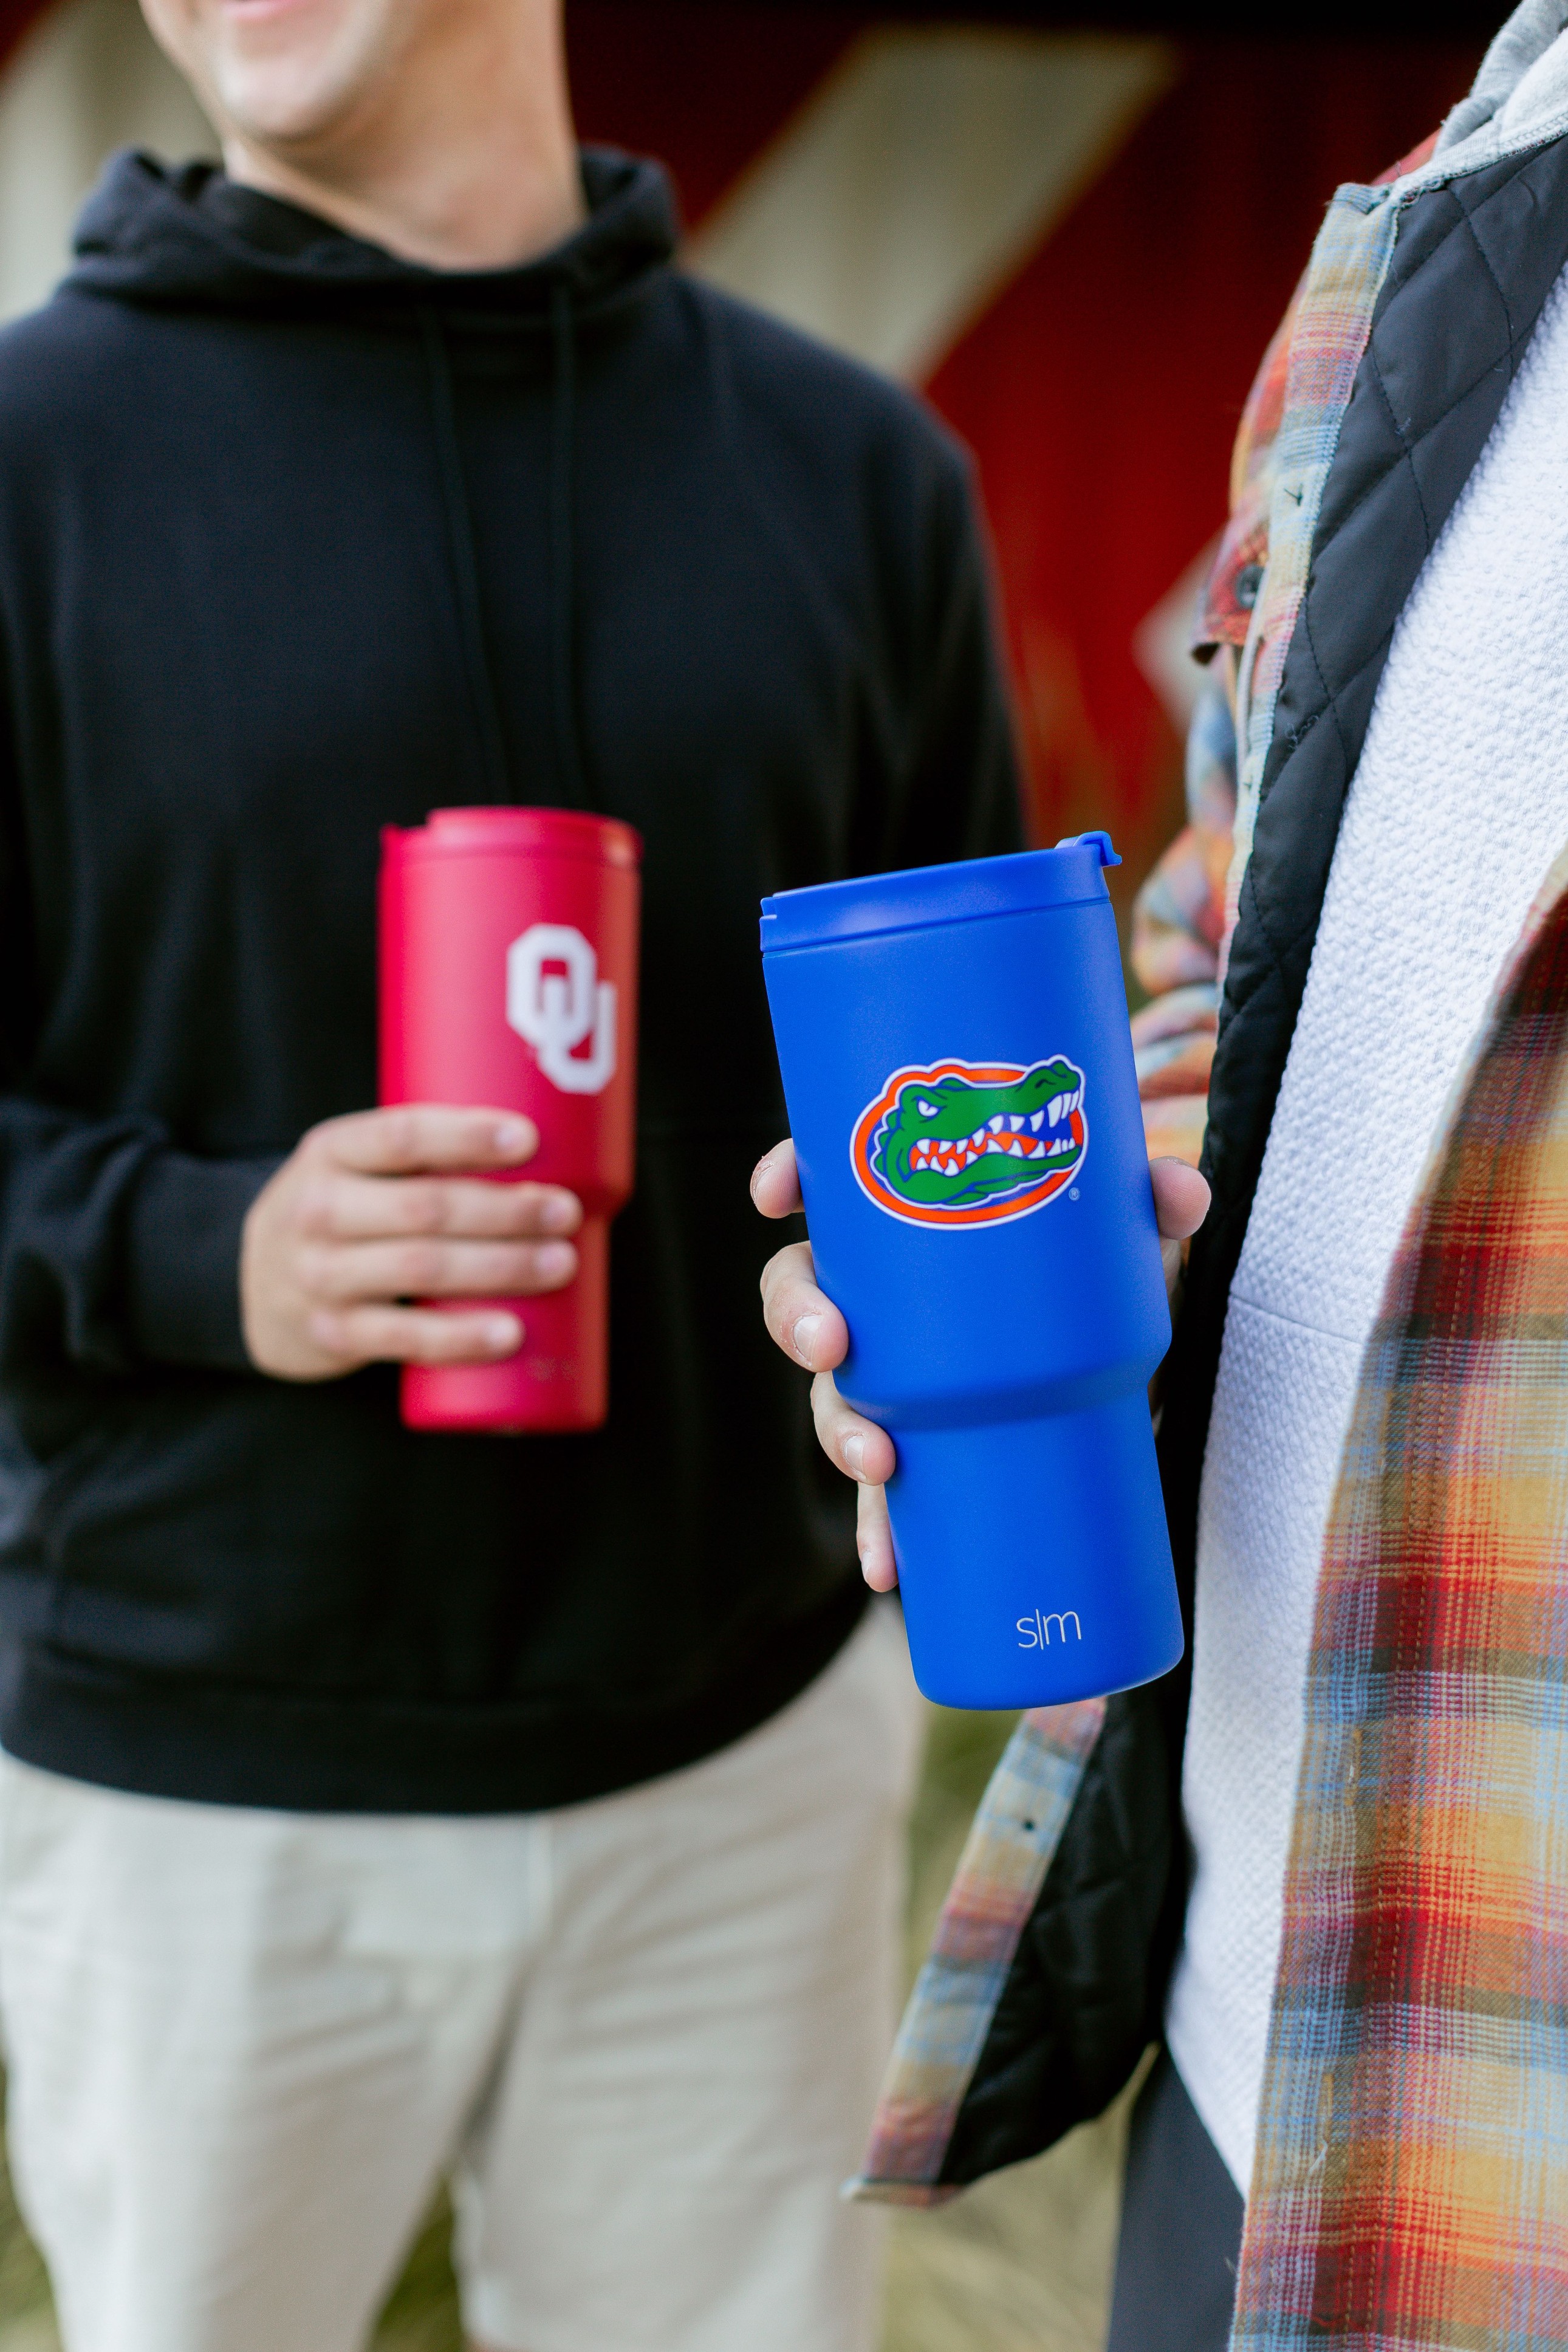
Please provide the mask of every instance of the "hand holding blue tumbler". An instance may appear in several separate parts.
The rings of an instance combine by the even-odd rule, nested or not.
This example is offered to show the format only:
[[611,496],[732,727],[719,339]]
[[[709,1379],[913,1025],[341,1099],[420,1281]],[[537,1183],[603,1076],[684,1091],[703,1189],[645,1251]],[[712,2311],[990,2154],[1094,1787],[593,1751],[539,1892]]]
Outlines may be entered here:
[[1019,1708],[1123,1689],[1158,1676],[1181,1657],[1183,1636],[1145,1391],[1171,1334],[1116,933],[1103,867],[1120,861],[1098,832],[1043,851],[866,877],[782,893],[763,900],[764,969],[819,1284],[844,1312],[852,1344],[836,1380],[848,1402],[892,1433],[899,1462],[887,1496],[915,1678],[927,1697],[956,1707]]

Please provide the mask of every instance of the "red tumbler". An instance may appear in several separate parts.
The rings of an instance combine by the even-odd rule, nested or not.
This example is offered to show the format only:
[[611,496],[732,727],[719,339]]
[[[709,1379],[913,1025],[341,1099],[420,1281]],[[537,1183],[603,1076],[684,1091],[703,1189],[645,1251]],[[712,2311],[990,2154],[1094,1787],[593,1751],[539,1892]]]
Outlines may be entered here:
[[541,1139],[525,1175],[573,1191],[583,1203],[577,1277],[566,1289],[528,1298],[460,1303],[506,1306],[519,1314],[527,1336],[517,1355],[498,1362],[403,1369],[402,1419],[413,1429],[560,1432],[597,1428],[608,1414],[608,1224],[631,1195],[633,1179],[640,836],[617,820],[551,809],[480,807],[435,810],[423,827],[383,831],[380,896],[381,1098],[385,1105],[411,1101],[494,1106],[528,1114]]

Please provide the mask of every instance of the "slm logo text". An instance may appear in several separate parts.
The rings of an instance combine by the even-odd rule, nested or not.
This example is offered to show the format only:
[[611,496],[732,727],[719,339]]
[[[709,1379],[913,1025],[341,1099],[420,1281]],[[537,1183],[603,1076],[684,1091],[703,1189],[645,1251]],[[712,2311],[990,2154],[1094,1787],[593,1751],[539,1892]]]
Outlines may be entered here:
[[1070,1622],[1072,1629],[1071,1639],[1082,1640],[1081,1622],[1077,1612],[1071,1610],[1043,1614],[1037,1609],[1032,1615],[1017,1620],[1017,1630],[1020,1637],[1017,1646],[1026,1649],[1050,1646],[1051,1636],[1051,1628],[1057,1627],[1057,1640],[1063,1642],[1070,1638],[1067,1629]]

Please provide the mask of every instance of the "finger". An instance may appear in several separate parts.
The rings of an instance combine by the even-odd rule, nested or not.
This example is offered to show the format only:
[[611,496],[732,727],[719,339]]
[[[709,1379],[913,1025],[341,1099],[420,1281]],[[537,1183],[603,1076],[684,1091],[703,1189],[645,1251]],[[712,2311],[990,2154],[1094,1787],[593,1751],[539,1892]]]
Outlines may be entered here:
[[770,1218],[779,1218],[799,1211],[802,1205],[793,1139],[786,1138],[758,1161],[750,1180],[751,1196],[760,1213]]
[[578,1253],[570,1242],[504,1243],[423,1239],[352,1244],[308,1252],[301,1271],[310,1294],[332,1306],[433,1297],[507,1297],[538,1294],[562,1288],[578,1272]]
[[299,1221],[308,1235],[349,1240],[418,1235],[505,1239],[570,1235],[580,1227],[583,1209],[575,1195],[564,1189],[527,1182],[485,1181],[437,1177],[373,1177],[331,1168],[300,1194]]
[[329,1121],[313,1131],[312,1140],[331,1161],[364,1173],[387,1175],[432,1171],[464,1171],[519,1165],[538,1150],[538,1129],[525,1116],[495,1108],[416,1103],[350,1115]]
[[429,1364],[494,1361],[515,1354],[524,1339],[524,1326],[518,1318],[497,1308],[462,1314],[382,1306],[360,1306],[339,1311],[319,1310],[308,1319],[313,1343],[349,1364],[382,1360]]
[[1160,1158],[1150,1162],[1150,1174],[1154,1193],[1158,1230],[1165,1238],[1177,1241],[1187,1238],[1202,1224],[1210,1202],[1210,1189],[1204,1176],[1183,1161],[1174,1158]]
[[883,1592],[893,1590],[899,1582],[884,1487],[878,1486],[862,1486],[857,1497],[857,1549],[864,1580],[873,1591]]
[[760,1282],[765,1322],[776,1343],[797,1362],[814,1371],[826,1371],[841,1361],[848,1350],[849,1336],[843,1317],[811,1280],[813,1266],[810,1244],[793,1244],[776,1254],[764,1268]]
[[854,1412],[839,1395],[831,1374],[821,1372],[812,1383],[811,1404],[818,1439],[828,1457],[857,1482],[876,1486],[883,1485],[897,1465],[894,1443],[884,1430]]

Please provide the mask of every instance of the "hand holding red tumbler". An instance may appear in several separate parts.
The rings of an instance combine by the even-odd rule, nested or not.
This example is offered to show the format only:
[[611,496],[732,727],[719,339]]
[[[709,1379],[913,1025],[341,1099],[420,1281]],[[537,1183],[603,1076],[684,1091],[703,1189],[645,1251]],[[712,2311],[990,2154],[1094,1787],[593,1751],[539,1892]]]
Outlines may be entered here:
[[608,1413],[608,1226],[633,1188],[640,837],[617,820],[560,810],[480,807],[436,810],[423,827],[383,832],[380,904],[381,1101],[490,1105],[528,1114],[541,1136],[528,1178],[570,1189],[583,1202],[577,1276],[566,1289],[525,1299],[460,1303],[506,1306],[520,1317],[527,1335],[518,1353],[500,1362],[403,1369],[402,1418],[414,1429],[564,1432],[599,1427]]

